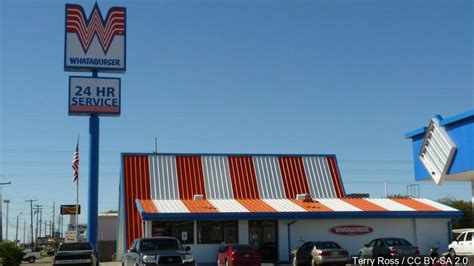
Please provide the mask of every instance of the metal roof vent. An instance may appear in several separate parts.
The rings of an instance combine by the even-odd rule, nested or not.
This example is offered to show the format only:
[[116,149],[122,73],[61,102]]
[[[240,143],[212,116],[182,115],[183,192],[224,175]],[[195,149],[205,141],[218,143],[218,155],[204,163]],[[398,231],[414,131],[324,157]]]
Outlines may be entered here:
[[194,200],[197,201],[202,201],[204,199],[203,195],[199,194],[195,194],[194,196]]
[[310,194],[306,193],[304,194],[297,194],[296,196],[296,200],[306,201],[312,199]]
[[425,138],[419,153],[419,158],[422,162],[436,184],[440,185],[443,181],[449,169],[456,150],[456,146],[450,138],[445,129],[440,126],[438,120],[432,119],[425,135]]

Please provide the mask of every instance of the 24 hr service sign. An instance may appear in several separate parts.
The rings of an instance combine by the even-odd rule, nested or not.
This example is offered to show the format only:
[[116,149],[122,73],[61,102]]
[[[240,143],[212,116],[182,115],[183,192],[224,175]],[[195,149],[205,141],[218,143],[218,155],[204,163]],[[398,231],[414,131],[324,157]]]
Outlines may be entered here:
[[69,79],[69,115],[84,115],[97,114],[107,116],[120,116],[120,88],[121,82],[120,78],[89,77],[77,76],[71,76]]
[[65,40],[65,54],[64,69],[67,71],[87,71],[96,70],[110,72],[125,72],[126,22],[126,9],[123,7],[113,7],[109,9],[107,14],[104,18],[96,2],[88,18],[86,15],[82,6],[74,4],[66,4],[66,11]]

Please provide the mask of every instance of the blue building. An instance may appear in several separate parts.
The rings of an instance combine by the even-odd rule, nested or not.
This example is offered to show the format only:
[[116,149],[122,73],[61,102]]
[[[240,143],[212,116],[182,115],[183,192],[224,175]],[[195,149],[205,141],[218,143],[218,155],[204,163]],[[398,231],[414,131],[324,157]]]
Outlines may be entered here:
[[405,137],[412,140],[415,178],[417,181],[424,180],[431,178],[439,185],[444,181],[474,181],[474,108],[466,112],[447,118],[437,115],[430,120],[429,125],[420,128],[405,134]]

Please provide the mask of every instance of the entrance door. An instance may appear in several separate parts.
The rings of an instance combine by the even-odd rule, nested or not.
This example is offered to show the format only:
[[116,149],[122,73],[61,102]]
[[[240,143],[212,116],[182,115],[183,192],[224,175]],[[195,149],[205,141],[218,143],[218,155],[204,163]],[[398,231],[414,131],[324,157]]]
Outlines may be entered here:
[[278,260],[278,246],[277,225],[277,221],[249,221],[249,244],[261,252],[263,262],[273,262]]

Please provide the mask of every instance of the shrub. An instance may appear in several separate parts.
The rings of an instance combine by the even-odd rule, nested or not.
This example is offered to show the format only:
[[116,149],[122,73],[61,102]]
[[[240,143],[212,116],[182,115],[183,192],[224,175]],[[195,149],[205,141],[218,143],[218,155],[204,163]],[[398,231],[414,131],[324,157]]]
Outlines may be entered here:
[[0,256],[3,260],[3,265],[8,265],[15,266],[20,265],[23,255],[22,250],[13,243],[9,242],[4,242],[0,243]]

